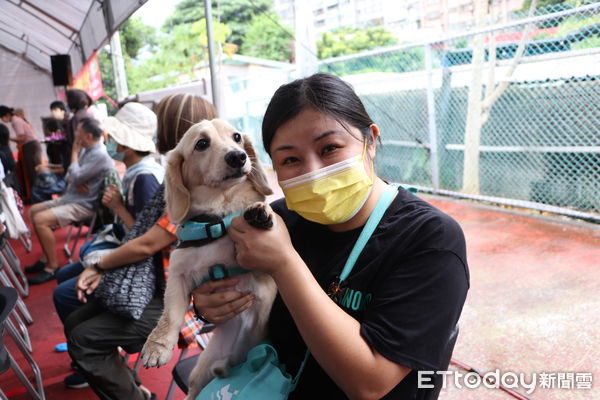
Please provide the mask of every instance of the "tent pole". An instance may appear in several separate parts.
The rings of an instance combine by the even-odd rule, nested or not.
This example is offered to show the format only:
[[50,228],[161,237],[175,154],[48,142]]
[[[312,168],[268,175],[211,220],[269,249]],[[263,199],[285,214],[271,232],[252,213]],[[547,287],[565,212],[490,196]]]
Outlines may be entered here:
[[212,101],[214,106],[219,110],[219,98],[216,68],[215,62],[214,47],[213,37],[212,16],[212,5],[210,0],[205,0],[204,2],[207,36],[209,59],[209,64],[211,80]]
[[124,99],[129,95],[128,90],[124,61],[122,51],[119,31],[116,30],[110,40],[111,59],[112,61],[116,92],[117,101],[120,101]]

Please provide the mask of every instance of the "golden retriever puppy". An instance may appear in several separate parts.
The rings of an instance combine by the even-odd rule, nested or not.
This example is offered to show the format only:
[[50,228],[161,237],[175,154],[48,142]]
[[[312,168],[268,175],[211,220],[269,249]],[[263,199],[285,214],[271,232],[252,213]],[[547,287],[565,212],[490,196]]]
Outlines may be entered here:
[[[231,126],[222,120],[215,119],[211,121],[205,120],[191,127],[172,151],[168,153],[165,183],[165,195],[167,211],[171,220],[180,224],[189,220],[213,222],[240,211],[251,225],[267,229],[273,226],[272,210],[264,202],[265,196],[272,193],[266,177],[248,137],[239,133]],[[191,291],[208,276],[210,267],[219,264],[229,267],[237,266],[233,241],[226,234],[218,239],[201,240],[190,247],[179,247],[171,253],[168,282],[165,293],[164,310],[160,320],[148,338],[142,350],[143,361],[147,367],[164,365],[169,361],[191,297]],[[238,290],[252,293],[256,296],[251,307],[227,322],[216,327],[212,338],[200,357],[190,376],[190,386],[187,399],[194,399],[204,386],[216,376],[227,376],[229,367],[244,362],[249,349],[261,342],[266,334],[266,325],[276,292],[276,285],[269,275],[258,272],[249,272],[235,276],[239,279]]]

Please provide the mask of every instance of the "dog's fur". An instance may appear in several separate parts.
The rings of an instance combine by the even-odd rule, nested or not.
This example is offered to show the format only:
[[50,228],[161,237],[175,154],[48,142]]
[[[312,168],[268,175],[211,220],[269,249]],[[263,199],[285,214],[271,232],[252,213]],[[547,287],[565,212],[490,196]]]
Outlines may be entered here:
[[[196,215],[205,214],[223,217],[239,210],[245,210],[244,218],[254,226],[268,228],[273,226],[272,210],[264,202],[265,196],[272,193],[265,174],[259,163],[249,138],[244,135],[240,136],[233,127],[223,121],[215,119],[196,124],[187,131],[175,149],[168,153],[165,183],[165,195],[168,214],[172,221],[180,223]],[[238,275],[237,290],[252,292],[255,298],[251,307],[215,329],[214,335],[200,357],[190,376],[190,387],[187,399],[194,399],[204,386],[216,376],[227,376],[229,367],[243,362],[249,349],[256,345],[265,337],[267,321],[276,292],[275,282],[267,275],[259,271]],[[236,265],[234,246],[231,239],[227,235],[200,247],[180,248],[172,251],[165,297],[163,315],[147,340],[142,351],[143,362],[148,367],[165,365],[169,360],[178,336],[194,285],[207,275],[210,267],[218,263],[227,266]],[[227,155],[236,154],[241,157],[240,152],[245,152],[247,158],[234,167],[226,159]],[[210,144],[204,149],[207,140]]]

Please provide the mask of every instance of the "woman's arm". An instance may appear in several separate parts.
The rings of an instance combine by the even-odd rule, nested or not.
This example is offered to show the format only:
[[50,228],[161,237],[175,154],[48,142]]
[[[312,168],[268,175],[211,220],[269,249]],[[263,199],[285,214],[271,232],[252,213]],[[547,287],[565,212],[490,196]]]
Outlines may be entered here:
[[235,218],[229,233],[236,244],[237,260],[242,267],[267,272],[274,278],[283,299],[311,353],[327,373],[346,394],[351,399],[368,399],[381,398],[396,386],[411,370],[386,359],[368,344],[360,334],[360,323],[345,312],[327,296],[292,245],[283,220],[277,215],[277,220],[274,229],[265,231],[251,227],[241,218]]
[[159,226],[155,225],[144,234],[120,246],[114,251],[102,257],[98,265],[99,269],[103,270],[116,268],[131,263],[141,261],[153,255],[176,241],[176,236]]

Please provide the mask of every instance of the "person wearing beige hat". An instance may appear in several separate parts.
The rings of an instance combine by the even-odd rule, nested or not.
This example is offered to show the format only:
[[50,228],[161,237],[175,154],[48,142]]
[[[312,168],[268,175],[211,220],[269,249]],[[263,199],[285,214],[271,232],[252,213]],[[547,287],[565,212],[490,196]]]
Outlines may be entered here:
[[159,165],[151,154],[157,151],[152,137],[156,135],[157,121],[156,115],[150,109],[139,103],[131,102],[123,106],[114,117],[109,117],[102,123],[107,136],[106,146],[109,155],[115,160],[123,162],[127,168],[123,178],[123,194],[121,194],[115,185],[110,185],[105,192],[102,199],[102,203],[113,211],[128,229],[132,226],[135,221],[137,214],[141,211],[163,181],[164,173],[163,167]]

